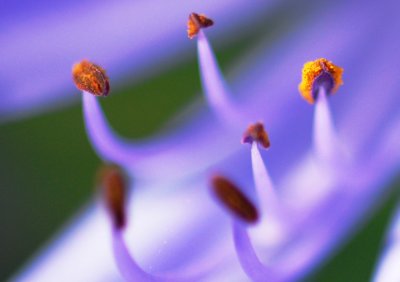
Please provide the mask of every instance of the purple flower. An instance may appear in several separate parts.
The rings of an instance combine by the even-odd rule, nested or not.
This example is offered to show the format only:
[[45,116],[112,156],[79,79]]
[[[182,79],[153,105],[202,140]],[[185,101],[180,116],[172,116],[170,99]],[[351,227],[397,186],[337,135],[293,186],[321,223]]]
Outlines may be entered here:
[[[41,0],[33,5],[29,1],[15,2],[9,1],[1,4],[0,15],[0,23],[3,28],[0,36],[1,56],[0,81],[2,86],[0,110],[0,117],[2,121],[31,115],[55,106],[66,106],[75,97],[70,94],[74,89],[70,82],[70,66],[79,58],[90,56],[91,59],[101,61],[117,79],[139,80],[155,72],[164,70],[169,66],[188,58],[190,43],[186,40],[182,24],[188,13],[194,10],[202,10],[219,17],[220,26],[225,28],[216,30],[216,35],[226,31],[227,39],[243,32],[248,24],[261,18],[268,11],[278,5],[279,1],[257,1],[257,5],[250,5],[242,0],[200,1],[166,1],[158,0],[149,2],[143,1],[119,1],[115,3],[89,0],[76,2],[56,3],[45,0]],[[241,23],[229,21],[228,13],[230,17],[242,17]]]
[[[397,172],[400,164],[400,113],[398,109],[398,50],[400,41],[395,33],[386,31],[389,25],[395,30],[400,24],[396,19],[396,3],[389,1],[379,9],[383,13],[373,13],[375,6],[365,3],[361,5],[355,1],[331,4],[329,8],[316,5],[309,12],[308,19],[274,42],[262,42],[238,64],[231,83],[227,83],[219,67],[204,30],[200,29],[196,39],[202,83],[208,106],[198,108],[182,118],[185,122],[173,130],[141,143],[126,140],[115,133],[107,121],[96,97],[91,94],[105,95],[107,77],[98,66],[93,67],[100,75],[93,77],[89,72],[91,87],[80,81],[86,129],[94,149],[104,162],[116,164],[135,181],[128,184],[122,179],[119,169],[110,170],[101,184],[106,191],[108,210],[96,202],[15,280],[22,281],[82,281],[111,281],[123,278],[129,281],[194,281],[293,281],[304,277],[326,257],[354,228],[372,208],[383,191],[385,182]],[[344,86],[331,96],[338,83],[328,64],[316,61],[321,68],[313,78],[308,99],[316,104],[310,107],[297,93],[301,67],[305,62],[320,57],[326,57],[344,68]],[[379,281],[394,269],[390,262],[397,256],[396,239],[393,235],[375,278]],[[231,24],[236,18],[229,15],[222,24]],[[259,149],[269,143],[269,137],[272,145],[268,152]],[[126,199],[123,191],[129,185],[131,192]],[[371,40],[371,33],[375,33],[379,40]],[[243,141],[251,144],[239,144],[244,131]],[[160,22],[161,27],[168,26],[168,22]],[[161,54],[165,51],[156,50],[153,54]]]

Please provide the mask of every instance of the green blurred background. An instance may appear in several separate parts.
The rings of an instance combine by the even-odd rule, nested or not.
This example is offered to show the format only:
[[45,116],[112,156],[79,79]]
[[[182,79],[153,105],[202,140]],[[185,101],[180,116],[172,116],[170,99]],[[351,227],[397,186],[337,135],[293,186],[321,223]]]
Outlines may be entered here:
[[[90,146],[86,137],[82,120],[81,107],[78,103],[73,106],[19,121],[0,125],[0,167],[1,194],[0,203],[1,237],[0,244],[0,280],[2,281],[14,273],[69,219],[86,203],[93,197],[93,187],[94,175],[100,162]],[[196,60],[194,56],[188,61],[180,64],[162,75],[132,85],[127,81],[120,84],[102,104],[107,115],[117,132],[126,137],[137,138],[146,136],[158,130],[179,110],[183,108],[200,95],[200,84]],[[391,213],[396,203],[397,195],[391,195],[367,224],[308,280],[319,281],[368,281],[380,251],[382,239]],[[241,53],[252,45],[256,40],[250,32],[218,50],[217,54],[222,66],[226,70]],[[266,31],[271,38],[286,26],[280,25],[273,31]],[[80,95],[77,90],[72,95]],[[400,186],[393,181],[392,185]]]

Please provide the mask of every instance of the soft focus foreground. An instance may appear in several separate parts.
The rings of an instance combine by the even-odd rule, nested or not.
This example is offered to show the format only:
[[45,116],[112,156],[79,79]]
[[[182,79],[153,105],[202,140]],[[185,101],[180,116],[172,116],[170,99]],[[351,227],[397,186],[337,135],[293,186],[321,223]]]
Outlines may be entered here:
[[[54,162],[52,166],[60,166],[60,162],[66,162],[65,158],[69,158],[71,156],[65,156],[62,154],[66,153],[64,147],[67,143],[68,145],[68,149],[67,153],[69,150],[76,152],[76,157],[75,159],[72,159],[70,163],[66,164],[67,165],[63,168],[62,173],[60,171],[60,175],[64,175],[67,171],[70,176],[62,181],[61,182],[62,176],[58,179],[54,177],[54,174],[46,166],[46,172],[42,174],[42,172],[34,173],[31,174],[36,175],[44,175],[47,181],[51,182],[47,179],[53,179],[54,182],[49,185],[52,192],[56,191],[55,193],[59,194],[59,186],[68,185],[69,188],[71,184],[71,178],[72,178],[74,182],[79,180],[74,180],[80,175],[89,182],[88,180],[90,175],[93,174],[94,169],[92,168],[85,171],[81,171],[81,170],[75,174],[74,174],[72,169],[78,165],[83,165],[84,163],[82,160],[82,155],[77,153],[80,150],[75,150],[73,144],[75,143],[71,142],[65,142],[67,141],[71,141],[66,138],[59,138],[63,141],[57,143],[57,139],[50,143],[52,143],[56,141],[55,143],[60,144],[61,149],[57,150],[60,154],[56,156],[58,157],[53,156],[49,156],[48,158],[43,159],[44,157],[43,152],[44,154],[45,149],[38,153],[40,157],[34,158],[32,158],[32,162],[36,170],[37,165],[36,163],[37,159],[45,160],[46,164],[53,158]],[[130,98],[125,97],[126,98],[111,98],[116,101],[119,99],[126,99],[118,105],[118,109],[116,111],[116,117],[113,117],[113,112],[107,108],[112,106],[108,106],[109,103],[113,103],[111,99],[104,103],[107,115],[109,116],[112,123],[116,128],[120,132],[124,133],[124,127],[123,129],[125,123],[127,128],[130,127],[129,129],[125,129],[126,131],[126,135],[130,135],[129,132],[134,132],[133,134],[131,133],[131,135],[139,136],[139,134],[140,130],[144,130],[141,132],[147,133],[152,130],[151,129],[151,125],[148,121],[152,115],[147,115],[149,116],[148,120],[145,119],[146,116],[144,112],[142,115],[137,115],[141,118],[134,119],[136,114],[131,112],[131,107],[127,106],[125,111],[129,113],[122,117],[120,122],[118,119],[118,115],[123,115],[123,105],[121,105],[128,102],[126,101],[134,98],[131,98],[134,94],[130,94]],[[130,102],[130,105],[140,105],[140,103],[144,103],[145,99],[144,96],[151,95],[151,90],[145,89],[138,89],[140,90],[138,91],[143,90],[143,92],[137,92],[142,94],[136,96],[137,100],[138,101],[134,101],[135,103]],[[30,187],[35,186],[35,182],[32,183],[32,178],[29,178],[29,171],[33,171],[34,170],[27,168],[29,169],[23,170],[25,175],[26,175],[27,180],[21,179],[18,180],[22,182],[24,181],[28,181],[27,182],[24,186],[26,187]],[[188,75],[188,80],[192,79],[193,81],[192,80],[192,85],[198,85],[197,73],[195,66],[191,69],[194,70],[190,75],[192,75],[192,78],[189,77],[189,71],[184,73]],[[287,87],[277,87],[273,90],[277,92],[281,89],[279,88],[285,89],[281,91],[285,92],[289,92],[290,93],[284,95],[297,95],[295,88],[291,89]],[[76,139],[76,132],[75,132],[77,124],[81,124],[79,120],[77,121],[73,121],[76,122],[72,124],[68,124],[71,128],[70,138],[73,137],[72,140]],[[165,84],[167,85],[161,85],[161,87],[159,88],[162,95],[166,96],[165,93],[165,89],[171,90],[171,94],[174,90],[174,88],[168,83]],[[38,189],[43,189],[42,187],[38,187],[32,191],[31,191],[36,197],[43,200],[42,198],[46,198],[48,194],[48,191],[44,196],[39,194]],[[57,136],[55,137],[47,137],[49,135],[49,131],[50,131],[55,135],[57,131],[55,130],[48,130],[48,128],[47,127],[47,131],[42,133],[39,140],[42,140],[43,136],[46,136],[45,140],[46,139],[51,138],[57,138]],[[134,128],[136,129],[131,131],[130,131],[132,127],[139,127],[139,125],[141,124],[137,125],[136,124],[132,125],[132,120],[140,120],[140,123],[144,123],[143,128],[143,129]],[[29,239],[29,232],[26,230],[21,229],[21,231],[16,233],[20,233],[22,237],[21,241],[26,240],[27,236]],[[46,216],[54,210],[58,210],[60,205],[55,205],[55,206],[48,210],[47,210],[43,212],[47,215]],[[276,65],[283,64],[288,64],[287,60],[282,60],[283,62],[281,63],[281,57],[280,59],[279,56],[275,60]],[[149,104],[150,104],[148,109],[152,109],[152,113],[154,110],[154,106],[152,102],[154,102],[154,99],[149,98],[150,102]],[[334,98],[336,99],[347,99],[346,94],[349,95],[351,94],[347,92],[340,96]],[[28,221],[32,221],[31,224],[34,224],[34,228],[37,228],[37,220],[32,220],[32,218],[30,218],[26,220]],[[298,73],[301,66],[296,60],[296,66],[292,68],[297,70]],[[192,93],[196,93],[196,89],[189,89],[192,86],[188,86],[188,87],[189,88],[184,91],[189,90],[188,92]],[[91,155],[88,153],[91,149],[89,147],[85,147],[83,151],[88,155]],[[290,81],[297,81],[299,76],[299,75],[295,77],[290,77]],[[69,190],[64,193],[70,197],[71,197],[72,193],[73,192],[69,189]],[[34,209],[35,211],[40,204],[37,203],[41,203],[35,201],[34,205]],[[240,57],[238,52],[235,49],[236,53],[236,54],[230,58],[236,58]],[[18,168],[21,169],[20,167],[20,163],[16,163],[17,158],[13,159],[14,164],[18,164]],[[91,187],[90,183],[81,183],[85,185],[82,187]],[[26,153],[22,158],[21,162],[24,161],[26,162],[26,157],[27,159]],[[173,111],[171,107],[171,111],[164,116],[171,116]],[[274,164],[268,164],[271,168],[273,170],[278,168],[274,168]],[[346,80],[346,84],[348,81],[351,86],[351,77],[348,77],[348,80]],[[350,69],[351,71],[351,68],[349,68],[350,64],[347,64],[346,66],[345,64],[346,70]],[[10,126],[8,127],[10,128],[17,128],[18,131],[18,124],[14,126],[16,127]],[[80,143],[85,142],[85,137],[81,137],[83,141],[77,142]],[[362,79],[353,73],[353,77],[357,77],[358,80]],[[165,104],[161,104],[161,108],[165,110],[164,107],[166,108]],[[140,244],[140,239],[136,240],[135,244]],[[224,58],[224,57],[226,50],[225,50],[224,54],[220,54],[223,55],[218,57],[220,58]],[[180,78],[179,79],[180,85],[181,83],[182,77],[180,76],[176,76]],[[270,64],[269,68],[271,68],[270,72],[272,73],[273,71],[273,66],[272,68]],[[373,258],[377,258],[376,252],[375,251]],[[46,146],[41,143],[38,143],[43,146],[48,150]],[[169,93],[167,99],[171,99],[171,97]],[[314,56],[313,53],[311,51],[309,55]],[[179,87],[184,87],[184,86],[183,82]],[[63,137],[65,132],[62,132],[61,135]],[[55,125],[57,126],[53,125],[55,127],[59,127],[59,124]],[[309,59],[311,58],[302,58],[304,60]],[[94,235],[88,234],[89,238],[90,237]],[[368,253],[368,251],[365,247],[365,252]],[[75,251],[77,252],[75,253],[79,253],[79,249]],[[96,276],[94,272],[92,278]],[[321,54],[316,54],[315,56],[319,56]],[[70,123],[72,119],[67,121]],[[25,124],[24,123],[23,128],[27,125]],[[81,160],[78,162],[74,161],[76,160]],[[91,163],[89,159],[87,163]],[[82,269],[83,273],[86,270]],[[245,46],[243,49],[247,49]],[[281,54],[284,54],[283,50]],[[254,52],[255,55],[258,52]],[[384,83],[387,80],[383,80]],[[281,83],[282,86],[285,83]],[[133,92],[135,94],[137,90]],[[63,115],[63,113],[62,113],[58,115]],[[30,122],[35,122],[35,120],[34,120]],[[141,121],[143,120],[147,121],[146,122]],[[11,131],[16,129],[10,129]],[[16,207],[12,207],[13,210]],[[382,233],[382,230],[378,231]],[[233,59],[228,59],[233,61]],[[177,102],[173,103],[171,104],[177,104],[175,103]],[[44,118],[46,117],[42,118],[40,119],[46,119]],[[17,245],[19,244],[13,244],[15,245],[13,246]],[[162,117],[159,119],[162,120]],[[48,222],[45,219],[46,223]],[[259,34],[257,34],[258,38]],[[390,84],[390,80],[388,80],[389,82]],[[160,96],[159,98],[161,98],[161,94]],[[3,155],[7,155],[6,153]],[[288,159],[290,160],[290,156]],[[160,192],[158,190],[158,192],[156,194]],[[31,201],[30,199],[27,201]],[[107,224],[106,222],[103,224]],[[23,226],[24,228],[27,226]],[[339,103],[342,104],[343,102]],[[27,171],[28,173],[24,172]],[[289,84],[292,85],[292,83]],[[137,108],[140,109],[140,107]],[[54,122],[54,120],[51,121]],[[15,223],[15,221],[12,222]],[[107,280],[107,278],[104,279]],[[172,78],[167,78],[170,79]],[[151,86],[154,87],[156,86]],[[178,86],[173,86],[176,87]],[[75,145],[78,146],[80,145]],[[10,209],[9,207],[8,210]],[[48,211],[50,210],[51,212]]]

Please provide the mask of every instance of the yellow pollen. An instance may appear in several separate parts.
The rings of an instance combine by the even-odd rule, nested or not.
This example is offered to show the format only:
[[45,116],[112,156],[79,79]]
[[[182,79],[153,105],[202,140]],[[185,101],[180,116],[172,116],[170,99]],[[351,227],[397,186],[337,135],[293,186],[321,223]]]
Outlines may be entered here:
[[342,76],[343,72],[343,68],[335,65],[330,61],[324,58],[321,58],[316,60],[305,63],[302,70],[302,80],[299,85],[299,89],[300,93],[305,100],[311,104],[314,104],[315,101],[313,93],[313,88],[315,80],[324,72],[330,75],[333,82],[333,86],[331,90],[330,88],[328,94],[334,94],[343,83]]

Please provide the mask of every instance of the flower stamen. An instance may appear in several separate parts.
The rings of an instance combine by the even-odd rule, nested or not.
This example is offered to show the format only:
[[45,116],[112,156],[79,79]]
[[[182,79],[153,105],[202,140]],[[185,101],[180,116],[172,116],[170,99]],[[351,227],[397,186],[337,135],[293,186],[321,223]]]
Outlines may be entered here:
[[187,272],[172,272],[161,275],[157,275],[146,272],[136,261],[131,254],[126,244],[123,233],[127,224],[125,208],[127,195],[127,188],[128,184],[121,168],[115,165],[106,165],[98,172],[98,180],[102,189],[102,197],[111,220],[112,224],[111,232],[112,234],[112,242],[114,255],[117,266],[124,279],[129,282],[144,281],[168,281],[181,282],[196,281],[205,275],[209,269],[202,269],[195,268],[197,271]]
[[343,83],[342,78],[343,69],[333,64],[331,61],[322,58],[311,62],[308,62],[304,65],[302,73],[302,81],[299,86],[299,90],[303,98],[307,101],[312,104],[316,103],[314,117],[314,125],[313,136],[314,148],[317,158],[324,160],[331,160],[334,155],[340,148],[336,132],[331,115],[327,98],[330,94],[335,93]]
[[131,164],[140,157],[140,151],[135,144],[128,144],[113,131],[106,118],[97,99],[99,95],[103,97],[108,96],[110,87],[108,78],[104,69],[97,65],[85,60],[74,65],[72,72],[74,81],[78,89],[82,90],[82,99],[84,119],[87,134],[92,145],[98,154],[104,161],[121,165],[126,165]]
[[257,123],[250,125],[243,135],[242,142],[251,144],[251,156],[253,176],[256,189],[260,203],[260,207],[262,211],[262,215],[270,217],[277,215],[278,207],[279,206],[275,188],[261,155],[259,150],[259,146],[266,148],[270,148],[270,143],[268,135],[264,128],[264,126],[261,122],[257,122]]
[[218,63],[214,53],[205,34],[202,30],[198,30],[197,44],[198,56],[201,80],[203,90],[209,105],[220,119],[228,125],[243,123],[243,119],[239,117],[239,112],[236,108],[231,99],[231,95],[229,91],[223,75],[218,65]]
[[261,263],[256,254],[248,234],[247,229],[248,225],[257,222],[258,218],[258,212],[256,208],[246,196],[241,191],[238,187],[225,177],[217,175],[212,178],[211,182],[213,190],[219,200],[234,216],[232,223],[232,232],[236,251],[240,264],[247,275],[254,281],[276,281],[276,275],[272,270]]
[[122,232],[126,224],[125,210],[126,184],[120,169],[115,166],[106,166],[100,170],[99,175],[100,184],[101,184],[103,192],[103,199],[111,219],[113,228],[112,229],[113,249],[116,262],[119,269],[126,281],[154,281],[153,277],[145,272],[141,268],[134,260],[131,256],[124,240]]

